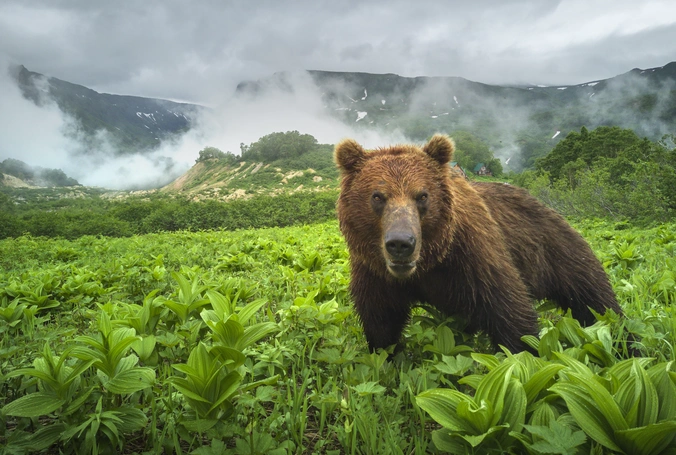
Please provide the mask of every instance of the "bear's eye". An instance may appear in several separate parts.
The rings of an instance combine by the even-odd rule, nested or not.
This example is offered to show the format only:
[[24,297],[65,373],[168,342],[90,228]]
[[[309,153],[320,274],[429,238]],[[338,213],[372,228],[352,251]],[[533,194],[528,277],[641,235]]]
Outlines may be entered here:
[[428,194],[424,192],[422,193],[420,193],[417,197],[417,202],[421,203],[425,203],[428,199]]
[[385,206],[386,197],[381,193],[379,192],[374,192],[371,197],[371,204],[372,208],[375,212],[379,214],[382,213],[383,210]]

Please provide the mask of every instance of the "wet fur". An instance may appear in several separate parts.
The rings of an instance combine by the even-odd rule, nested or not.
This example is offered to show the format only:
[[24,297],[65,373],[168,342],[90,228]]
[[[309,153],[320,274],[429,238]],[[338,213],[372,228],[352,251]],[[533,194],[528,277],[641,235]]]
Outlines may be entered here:
[[[423,149],[410,145],[398,146],[366,152],[353,140],[344,141],[336,147],[335,157],[341,172],[341,192],[337,206],[340,227],[348,245],[351,261],[351,294],[371,350],[397,343],[409,319],[412,306],[419,302],[427,302],[447,315],[459,315],[468,321],[468,331],[486,331],[494,342],[515,351],[527,348],[519,339],[524,335],[537,333],[537,315],[532,305],[533,299],[549,298],[564,308],[571,308],[574,317],[587,325],[595,320],[588,307],[602,314],[608,307],[621,314],[605,271],[584,239],[557,213],[541,204],[524,190],[509,185],[492,183],[470,183],[450,170],[448,164],[453,154],[453,142],[443,136],[435,136]],[[408,204],[413,195],[424,189],[429,195],[430,205],[420,219],[420,251],[415,272],[406,279],[395,278],[386,267],[382,243],[384,233],[382,219],[368,204],[373,191],[386,191],[389,203]]]

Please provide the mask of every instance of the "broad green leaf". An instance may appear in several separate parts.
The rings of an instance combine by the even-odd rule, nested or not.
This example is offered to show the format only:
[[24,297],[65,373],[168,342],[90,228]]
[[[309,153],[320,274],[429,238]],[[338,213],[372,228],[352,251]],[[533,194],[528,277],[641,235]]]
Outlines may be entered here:
[[13,377],[22,376],[28,376],[35,377],[41,380],[51,388],[56,391],[60,385],[59,381],[54,378],[49,374],[45,372],[38,369],[32,368],[21,368],[7,373],[4,377],[8,379]]
[[615,432],[618,443],[623,449],[625,453],[647,455],[661,455],[666,448],[674,448],[673,444],[676,438],[676,421],[671,420],[653,424],[642,427],[619,431]]
[[112,329],[112,324],[110,319],[108,315],[105,311],[100,312],[99,323],[99,329],[105,338],[106,337],[111,333]]
[[216,311],[207,309],[202,309],[200,313],[200,316],[205,323],[207,323],[207,325],[211,324],[215,324],[221,321],[223,318],[218,316],[218,314]]
[[538,338],[532,335],[525,335],[521,337],[521,340],[527,345],[535,350],[538,350],[540,342]]
[[215,339],[227,347],[235,348],[239,348],[240,339],[241,339],[244,333],[244,328],[237,320],[236,316],[232,315],[225,320],[215,323],[208,322],[209,327],[211,328],[215,336]]
[[235,369],[242,365],[246,360],[246,356],[239,350],[220,345],[215,345],[210,349],[210,353],[218,357],[223,364],[226,365],[229,370]]
[[494,438],[493,434],[495,433],[504,431],[507,427],[507,425],[501,425],[492,427],[482,434],[478,435],[458,435],[463,439],[469,443],[471,447],[477,447],[481,444],[488,438],[489,440]]
[[[97,351],[101,351],[101,352],[106,350],[105,346],[101,342],[101,341],[97,339],[90,336],[79,336],[75,338],[76,342],[85,344],[92,347]],[[77,346],[71,351],[75,351],[79,346]],[[84,348],[79,348],[82,349]]]
[[225,319],[232,314],[234,309],[231,301],[227,298],[217,291],[213,290],[207,290],[206,294],[211,305],[217,316],[221,319]]
[[563,351],[563,349],[559,340],[559,330],[555,327],[551,327],[541,338],[538,347],[538,352],[539,356],[548,359],[552,358],[553,353],[559,353]]
[[190,303],[193,299],[193,287],[189,281],[181,274],[178,272],[174,271],[170,273],[172,277],[178,283],[179,287],[179,291],[182,295],[184,303]]
[[107,356],[108,361],[112,363],[110,365],[114,367],[125,354],[132,344],[136,341],[142,338],[138,336],[127,336],[125,337],[121,337],[111,342],[111,346]]
[[142,361],[147,360],[152,354],[155,348],[156,344],[156,339],[154,335],[147,335],[140,339],[136,340],[135,342],[131,344],[131,347],[136,353]]
[[47,449],[57,442],[66,428],[65,424],[59,423],[53,423],[41,428],[27,437],[20,440],[16,440],[9,442],[7,446],[4,447],[6,453],[24,453],[25,451],[38,452],[43,451]]
[[239,317],[239,321],[245,326],[253,316],[264,306],[269,302],[265,299],[261,298],[253,301],[241,308],[237,313]]
[[651,364],[654,360],[653,358],[631,358],[618,362],[611,367],[607,369],[606,373],[611,376],[617,379],[621,384],[630,376],[634,363],[634,362],[638,362],[641,368],[644,368]]
[[647,373],[655,387],[659,398],[659,406],[658,421],[672,420],[676,420],[676,385],[669,375],[670,369],[674,361],[670,362],[663,362],[648,369]]
[[638,426],[638,418],[641,392],[640,387],[637,383],[637,379],[635,375],[631,375],[624,380],[619,387],[614,395],[614,398],[620,408],[629,427],[634,427]]
[[629,429],[619,407],[608,390],[594,380],[588,380],[586,378],[570,374],[570,381],[581,387],[591,399],[595,402],[598,409],[602,412],[614,431]]
[[593,439],[602,445],[616,451],[622,451],[615,441],[615,432],[611,424],[600,409],[597,403],[592,399],[584,388],[577,384],[560,382],[553,385],[549,390],[560,395],[566,403],[570,412],[577,422],[580,427]]
[[531,403],[545,387],[549,384],[552,379],[561,369],[565,368],[565,365],[556,364],[548,364],[534,373],[530,378],[523,386],[524,390],[526,394],[527,402]]
[[613,344],[611,331],[609,325],[604,325],[598,328],[597,335],[598,339],[602,344],[605,351],[612,354],[613,348]]
[[487,401],[491,403],[494,411],[494,414],[489,426],[497,426],[503,410],[505,393],[512,377],[512,371],[516,365],[505,362],[491,370],[483,379],[480,383],[476,391],[475,398],[477,402]]
[[62,415],[67,416],[72,414],[79,410],[94,390],[94,388],[99,386],[92,386],[84,392],[79,395],[73,401],[68,404],[67,408],[63,411]]
[[436,348],[437,352],[443,355],[450,355],[455,347],[455,337],[451,329],[445,325],[439,325],[436,330],[436,338],[434,341],[434,347]]
[[67,401],[51,394],[43,392],[35,392],[19,398],[8,404],[1,411],[6,415],[20,417],[36,417],[50,414],[62,406]]
[[637,379],[636,383],[639,390],[639,396],[638,419],[637,426],[641,427],[650,425],[657,422],[659,410],[659,398],[655,387],[644,369],[640,365],[638,361],[634,361],[632,369],[632,373]]
[[589,377],[593,377],[593,372],[583,363],[573,358],[568,355],[561,353],[554,353],[553,357],[564,365],[569,368],[560,372],[567,375],[569,370],[582,376]]
[[457,416],[469,424],[473,428],[472,435],[479,435],[485,433],[490,427],[491,422],[493,419],[493,406],[485,401],[482,401],[479,406],[473,401],[460,401],[457,406]]
[[467,385],[471,387],[476,390],[481,382],[485,375],[477,374],[473,374],[465,376],[457,381],[460,384]]
[[177,377],[173,377],[169,380],[175,388],[187,398],[200,402],[211,404],[211,401],[201,396],[197,391],[193,391],[194,386],[192,382],[183,378]]
[[222,380],[219,384],[221,390],[220,394],[209,410],[207,412],[207,416],[213,411],[217,409],[228,399],[236,392],[242,380],[241,375],[236,371],[232,371],[224,378]]
[[524,424],[527,405],[527,397],[523,385],[516,378],[511,378],[506,390],[504,397],[504,405],[501,417],[499,421],[500,424],[506,424],[510,430],[519,432]]
[[162,304],[164,305],[177,315],[181,322],[185,322],[188,316],[189,308],[188,306],[168,299],[163,299]]
[[432,439],[435,446],[440,452],[451,454],[463,454],[470,453],[471,447],[468,442],[463,439],[458,433],[454,433],[445,429],[437,430],[432,433]]
[[124,406],[113,410],[116,413],[120,420],[116,425],[118,430],[124,434],[130,434],[141,430],[146,426],[148,419],[144,412],[137,408],[129,406]]
[[616,359],[613,354],[604,347],[601,341],[596,340],[591,343],[583,344],[583,349],[591,356],[597,359],[601,365],[608,367],[613,365],[616,363]]
[[271,322],[264,322],[252,325],[245,328],[242,336],[236,346],[240,349],[244,349],[252,345],[267,336],[280,330],[278,324]]
[[271,377],[243,385],[240,390],[243,392],[246,392],[254,389],[258,392],[260,385],[277,385],[279,381],[280,375],[276,375]]
[[487,354],[472,353],[471,356],[476,362],[485,366],[489,371],[492,370],[500,365],[500,361],[497,357],[493,355]]
[[580,325],[579,321],[571,317],[566,316],[560,319],[556,326],[559,330],[561,335],[566,339],[574,346],[580,347],[585,343],[593,341],[592,337],[585,332]]
[[416,398],[416,404],[430,415],[434,420],[445,428],[455,431],[473,432],[473,430],[471,426],[457,415],[457,408],[460,402],[474,402],[472,398],[458,391],[449,389],[429,389],[419,394]]
[[91,367],[94,363],[94,360],[86,362],[84,361],[79,362],[75,365],[69,370],[66,379],[62,383],[63,387],[70,384],[81,376],[82,373]]
[[133,368],[138,364],[139,358],[134,354],[130,354],[125,357],[120,358],[118,362],[114,371],[114,375],[116,375],[123,371],[129,370]]
[[533,406],[533,410],[529,421],[530,425],[537,426],[548,426],[552,421],[556,420],[558,414],[555,410],[555,408],[544,400],[540,400]]
[[155,380],[155,372],[153,369],[145,367],[136,367],[119,373],[108,381],[105,386],[108,391],[118,394],[130,394],[151,386],[152,386]]

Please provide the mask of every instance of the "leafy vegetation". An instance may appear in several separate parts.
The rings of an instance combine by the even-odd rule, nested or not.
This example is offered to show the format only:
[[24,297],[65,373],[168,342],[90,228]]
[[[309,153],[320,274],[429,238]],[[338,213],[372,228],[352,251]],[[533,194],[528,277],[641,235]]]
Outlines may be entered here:
[[[19,160],[8,158],[0,163],[0,174],[5,174],[13,176],[26,182],[33,185],[50,187],[59,186],[75,186],[80,184],[75,179],[68,177],[61,169],[47,169],[39,167],[32,167],[25,163]],[[0,178],[0,184],[2,183]]]
[[232,164],[237,163],[238,157],[231,152],[224,152],[219,149],[215,147],[207,146],[199,152],[199,155],[196,161],[197,163],[209,160],[214,160],[223,161],[227,164]]
[[[672,224],[641,230],[605,221],[577,224],[604,263],[627,317],[623,320],[609,313],[585,328],[544,301],[540,306],[541,336],[526,339],[539,354],[514,354],[489,347],[485,335],[467,336],[457,321],[418,309],[404,335],[405,351],[388,359],[388,352],[369,353],[349,299],[347,251],[335,221],[323,224],[258,230],[165,233],[119,238],[42,239],[26,236],[0,242],[0,453],[16,454],[51,450],[66,454],[113,453],[275,454],[294,453],[641,453],[673,453],[676,449],[676,371],[674,367],[676,282],[676,226]],[[644,356],[631,359],[631,347]]]
[[281,132],[272,133],[262,137],[257,141],[247,146],[243,144],[240,146],[242,159],[247,160],[262,161],[268,163],[281,159],[296,157],[304,154],[316,148],[318,144],[316,139],[312,136],[308,134],[301,134],[297,131]]
[[335,217],[334,207],[337,195],[335,191],[307,192],[274,196],[260,195],[247,200],[234,200],[228,203],[212,200],[192,202],[181,198],[172,198],[164,196],[138,197],[112,201],[98,197],[78,199],[70,198],[34,201],[29,204],[14,205],[9,198],[0,194],[0,206],[8,209],[0,211],[0,238],[15,237],[25,234],[34,236],[59,237],[73,239],[86,235],[102,235],[112,237],[123,237],[138,234],[184,230],[196,231],[214,229],[236,230],[258,227],[286,226],[324,221]]
[[485,165],[493,176],[497,177],[501,176],[503,169],[500,160],[494,157],[493,152],[485,142],[470,133],[463,131],[457,131],[451,135],[455,141],[456,147],[456,151],[454,155],[454,159],[462,167],[468,171],[472,171],[480,163]]
[[664,221],[672,219],[676,208],[676,149],[673,136],[665,136],[660,142],[653,142],[645,138],[641,139],[633,131],[614,127],[600,127],[590,132],[583,128],[580,133],[571,133],[563,140],[545,157],[536,162],[537,171],[527,171],[515,177],[515,182],[527,188],[544,202],[563,214],[574,216],[603,217],[617,220]]

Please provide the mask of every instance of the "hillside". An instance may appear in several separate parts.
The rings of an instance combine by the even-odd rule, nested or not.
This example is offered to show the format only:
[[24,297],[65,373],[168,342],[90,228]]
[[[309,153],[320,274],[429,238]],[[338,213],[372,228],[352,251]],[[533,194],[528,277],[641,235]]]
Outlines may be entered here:
[[[545,154],[570,131],[577,131],[583,126],[593,129],[598,126],[610,125],[633,129],[641,136],[658,139],[664,134],[673,133],[673,125],[676,120],[676,61],[662,67],[644,70],[636,69],[609,79],[568,86],[543,87],[539,86],[509,87],[488,85],[456,77],[403,77],[393,74],[378,74],[313,71],[308,72],[321,94],[323,103],[331,114],[356,128],[378,129],[386,131],[399,130],[412,140],[423,140],[436,132],[470,131],[488,143],[504,161],[511,157],[511,169],[517,171],[533,165],[534,159]],[[262,97],[275,90],[296,90],[293,73],[278,73],[264,80],[243,82],[236,88],[239,96]]]
[[162,192],[185,196],[194,201],[209,199],[228,201],[238,199],[249,199],[258,195],[264,195],[273,196],[281,194],[291,194],[310,191],[324,191],[337,189],[338,183],[336,170],[294,169],[288,166],[279,166],[271,163],[241,161],[235,164],[230,164],[214,159],[196,163],[188,172],[160,190]]
[[62,187],[69,186],[79,186],[80,184],[74,179],[67,176],[61,169],[49,169],[38,167],[33,167],[19,160],[13,159],[6,159],[0,163],[0,187],[4,186],[16,188]]
[[[534,86],[507,87],[484,84],[457,77],[404,77],[393,74],[375,74],[347,72],[307,71],[300,80],[297,73],[277,73],[266,79],[240,82],[234,95],[241,100],[258,100],[280,90],[295,93],[309,89],[298,80],[317,87],[313,93],[320,98],[327,113],[356,130],[397,131],[411,141],[421,141],[436,132],[452,134],[462,131],[470,132],[486,143],[501,161],[506,171],[519,171],[533,167],[536,159],[545,155],[570,131],[611,125],[634,130],[640,136],[655,140],[673,131],[676,120],[676,61],[662,67],[649,69],[636,69],[609,79],[575,85],[550,87]],[[191,129],[197,116],[205,107],[149,98],[103,94],[82,86],[32,72],[22,66],[14,68],[14,76],[25,97],[38,105],[54,100],[62,111],[71,115],[81,126],[69,134],[84,135],[84,153],[99,149],[97,132],[105,131],[113,144],[115,154],[120,155],[151,152],[165,139],[175,137]],[[231,182],[246,177],[252,181],[239,189],[248,194],[301,184],[307,187],[321,186],[310,177],[317,166],[311,161],[287,168],[273,165],[255,170],[261,160],[247,159],[248,165],[216,172],[213,165],[203,166],[208,175],[199,177],[194,168],[184,180],[194,182],[180,190],[195,194],[230,195]],[[287,176],[291,171],[304,172],[304,178]]]
[[81,124],[81,132],[95,144],[97,131],[106,130],[118,154],[134,153],[152,150],[159,145],[162,140],[188,131],[191,127],[194,116],[203,108],[200,106],[144,97],[114,95],[97,92],[86,87],[30,71],[22,66],[18,66],[11,71],[24,96],[39,105],[50,100],[54,100],[62,111],[74,117]]

